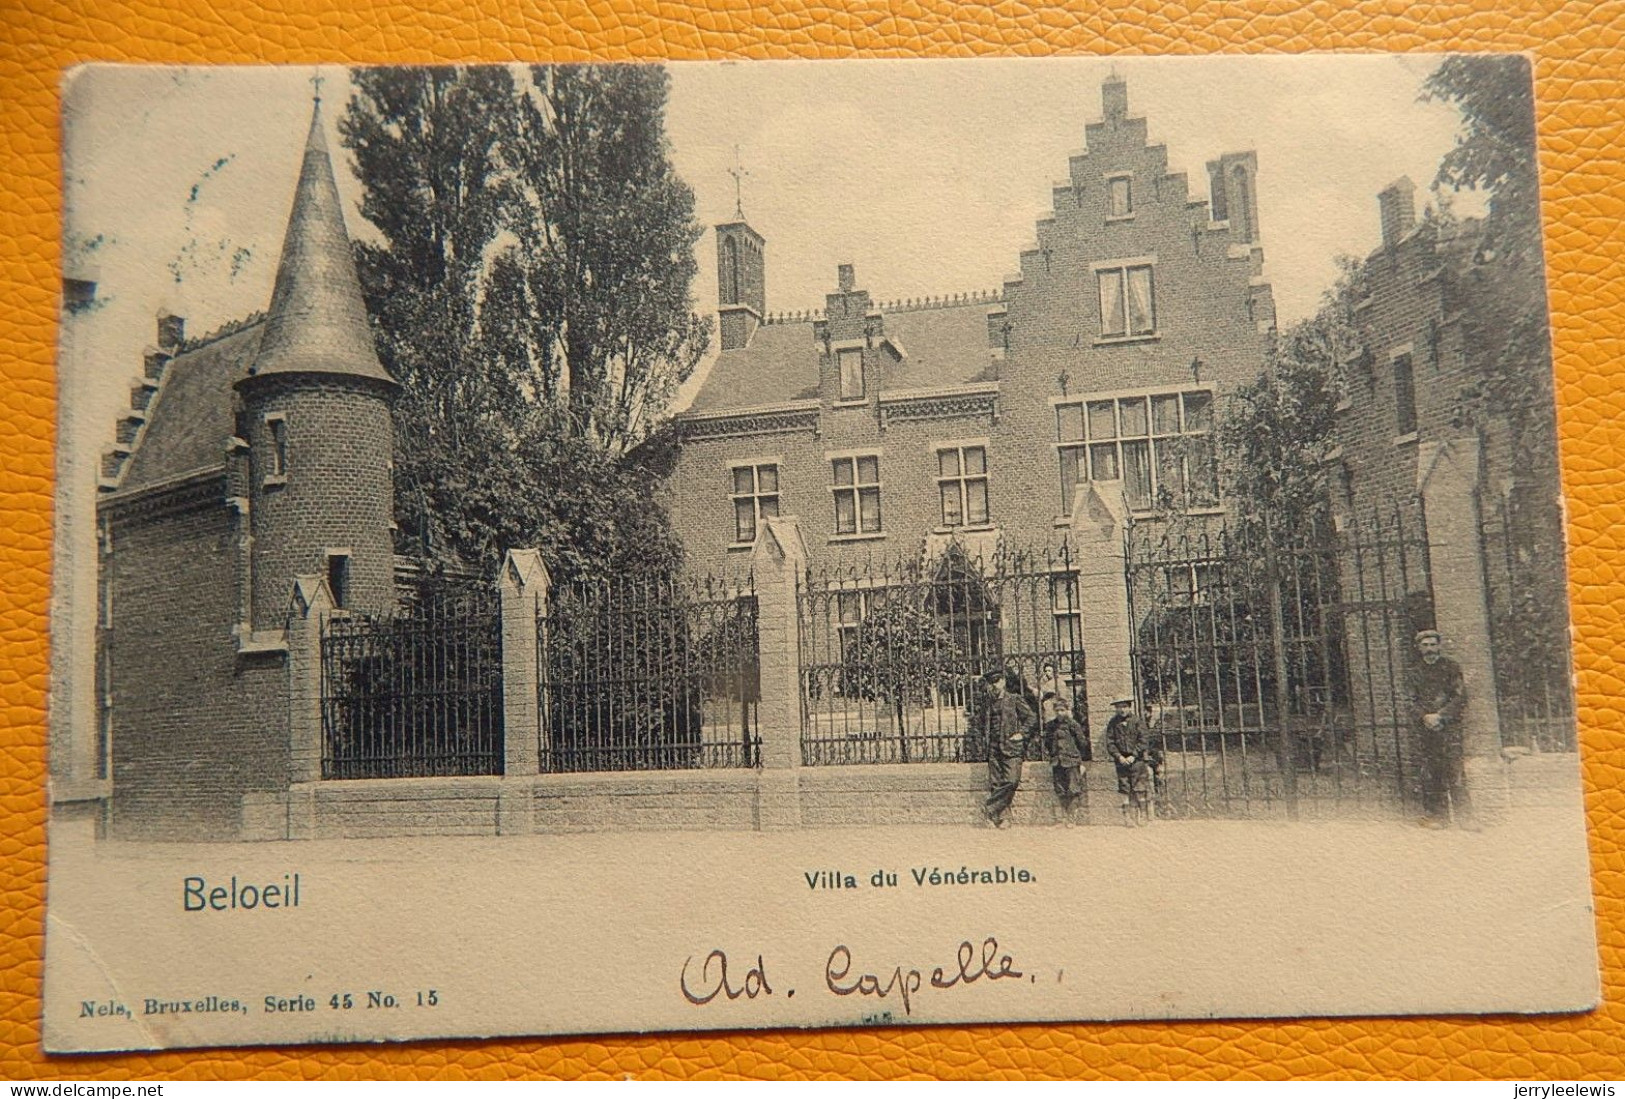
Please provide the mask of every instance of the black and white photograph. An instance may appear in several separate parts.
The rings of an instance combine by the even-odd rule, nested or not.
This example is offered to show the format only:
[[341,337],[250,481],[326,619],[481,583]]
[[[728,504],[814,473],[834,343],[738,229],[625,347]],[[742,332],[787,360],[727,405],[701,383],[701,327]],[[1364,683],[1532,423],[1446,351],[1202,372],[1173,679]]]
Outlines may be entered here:
[[64,206],[44,1043],[51,1052],[546,1034],[1066,1020],[1580,1012],[1596,1006],[1599,980],[1581,790],[1531,65],[1515,53],[1248,57],[273,68],[86,66],[63,76]]

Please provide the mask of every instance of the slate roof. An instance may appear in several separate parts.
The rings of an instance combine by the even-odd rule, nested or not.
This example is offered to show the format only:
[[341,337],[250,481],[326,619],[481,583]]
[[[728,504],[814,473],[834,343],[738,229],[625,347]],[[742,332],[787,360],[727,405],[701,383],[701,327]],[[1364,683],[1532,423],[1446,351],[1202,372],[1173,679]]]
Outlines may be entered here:
[[[795,323],[777,323],[758,327],[747,347],[721,352],[687,412],[692,414],[724,412],[818,398],[819,347],[814,338],[812,321]],[[987,322],[990,301],[980,300],[964,304],[883,313],[885,337],[901,347],[905,358],[889,367],[883,380],[883,391],[918,389],[969,384],[990,379]]]
[[252,372],[257,375],[312,372],[335,373],[391,381],[377,357],[323,129],[319,100],[313,112],[259,355]]
[[226,443],[235,430],[232,385],[248,375],[248,369],[258,353],[264,328],[264,321],[256,320],[226,335],[182,352],[167,365],[158,390],[149,407],[147,424],[131,456],[119,486],[120,492],[140,490],[186,474],[224,466]]

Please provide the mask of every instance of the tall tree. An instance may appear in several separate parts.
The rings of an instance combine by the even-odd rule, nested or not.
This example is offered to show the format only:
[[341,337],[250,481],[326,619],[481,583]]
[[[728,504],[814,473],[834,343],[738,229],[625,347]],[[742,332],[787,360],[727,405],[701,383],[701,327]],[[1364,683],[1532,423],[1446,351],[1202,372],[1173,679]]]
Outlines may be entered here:
[[1217,427],[1226,483],[1243,522],[1258,527],[1267,522],[1278,532],[1301,530],[1319,515],[1326,500],[1327,457],[1332,451],[1338,397],[1362,351],[1353,323],[1353,303],[1359,271],[1358,262],[1345,258],[1339,260],[1343,273],[1313,316],[1290,326],[1275,339],[1267,353],[1265,370],[1253,381],[1237,388],[1223,407]]
[[404,389],[397,410],[396,485],[402,530],[421,556],[490,567],[507,545],[540,544],[562,576],[599,574],[677,560],[677,546],[645,476],[623,454],[647,434],[704,351],[709,330],[692,309],[693,245],[699,236],[691,193],[671,168],[663,120],[669,80],[662,68],[643,66],[536,67],[528,70],[482,67],[355,69],[351,101],[339,127],[363,187],[362,210],[380,239],[357,244],[359,266],[385,362]]
[[565,392],[572,429],[618,452],[636,443],[694,369],[708,344],[708,324],[692,312],[693,248],[700,235],[691,190],[675,174],[667,156],[663,119],[670,86],[666,70],[650,66],[537,66],[530,70],[530,86],[519,111],[516,169],[528,192],[517,234],[531,252],[530,288],[538,307],[535,322],[544,390]]
[[1465,320],[1469,342],[1479,350],[1480,381],[1460,394],[1458,417],[1464,427],[1479,426],[1492,417],[1504,417],[1511,428],[1515,446],[1534,460],[1535,467],[1556,477],[1556,439],[1547,305],[1539,213],[1539,186],[1532,76],[1527,58],[1521,56],[1455,55],[1444,60],[1423,85],[1422,98],[1452,103],[1462,114],[1454,148],[1442,160],[1434,183],[1457,190],[1474,189],[1488,192],[1488,209],[1479,243],[1473,289],[1477,305]]
[[1449,101],[1460,110],[1463,119],[1453,149],[1441,160],[1435,183],[1458,190],[1470,188],[1489,192],[1486,244],[1493,247],[1509,236],[1509,247],[1538,246],[1539,225],[1536,135],[1532,80],[1528,59],[1518,55],[1458,55],[1447,57],[1423,84],[1422,99]]

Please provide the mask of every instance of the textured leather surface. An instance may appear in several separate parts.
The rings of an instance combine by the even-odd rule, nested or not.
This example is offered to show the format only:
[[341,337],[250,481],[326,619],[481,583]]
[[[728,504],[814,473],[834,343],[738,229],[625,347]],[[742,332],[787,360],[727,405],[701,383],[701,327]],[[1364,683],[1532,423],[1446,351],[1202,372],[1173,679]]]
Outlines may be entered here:
[[[0,369],[6,377],[0,412],[0,812],[0,1077],[117,1077],[904,1076],[1161,1076],[1266,1078],[1286,1076],[1625,1077],[1625,732],[1620,726],[1625,590],[1618,521],[1625,512],[1625,389],[1618,374],[1625,299],[1619,280],[1625,245],[1625,2],[1445,0],[1441,3],[1154,0],[1038,6],[1020,0],[972,6],[949,0],[799,4],[782,0],[608,0],[535,6],[490,0],[342,0],[337,4],[292,0],[264,7],[250,0],[108,0],[94,4],[0,0],[0,144],[8,175],[0,190]],[[1606,1005],[1594,1014],[1559,1018],[1429,1019],[855,1031],[238,1051],[46,1059],[37,1045],[45,875],[44,726],[54,409],[52,364],[58,249],[57,73],[75,61],[262,62],[757,57],[1305,50],[1529,50],[1535,57],[1571,555],[1581,721]]]

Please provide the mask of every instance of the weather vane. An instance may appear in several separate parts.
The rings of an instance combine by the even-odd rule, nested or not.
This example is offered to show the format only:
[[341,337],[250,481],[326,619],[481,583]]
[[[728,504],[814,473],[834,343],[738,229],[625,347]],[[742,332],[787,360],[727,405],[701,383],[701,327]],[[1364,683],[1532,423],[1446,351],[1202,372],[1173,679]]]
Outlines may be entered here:
[[742,165],[740,158],[740,148],[736,143],[735,150],[735,166],[727,170],[734,180],[736,192],[736,215],[741,221],[744,217],[742,207],[742,179],[750,174]]
[[318,69],[311,77],[310,80],[313,90],[313,99],[315,104],[320,104],[321,100],[321,91],[324,78]]

